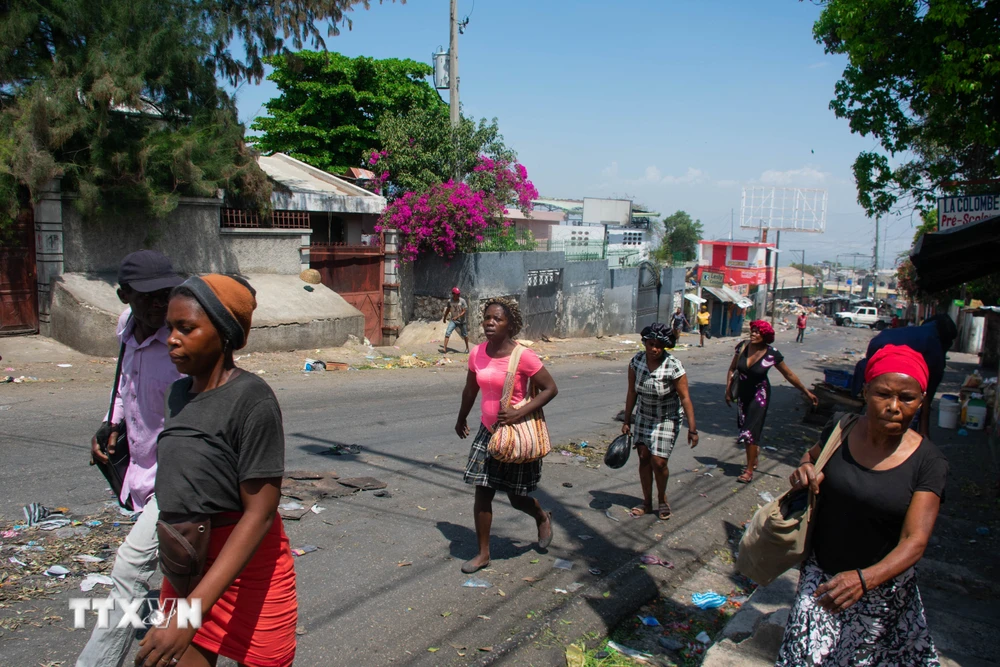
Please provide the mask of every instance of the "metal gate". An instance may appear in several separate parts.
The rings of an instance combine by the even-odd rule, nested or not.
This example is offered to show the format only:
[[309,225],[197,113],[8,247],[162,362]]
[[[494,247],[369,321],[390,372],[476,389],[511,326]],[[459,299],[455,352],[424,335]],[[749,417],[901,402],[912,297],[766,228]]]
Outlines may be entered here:
[[645,327],[654,323],[657,319],[659,307],[659,294],[661,285],[660,274],[654,265],[648,262],[642,262],[639,266],[639,276],[636,313],[636,331],[640,332]]
[[314,244],[310,246],[310,267],[319,271],[323,285],[336,292],[365,316],[365,336],[374,345],[382,344],[383,304],[384,246],[380,245],[352,245],[336,244]]
[[35,333],[38,329],[37,287],[36,282],[35,243],[33,225],[33,210],[29,207],[22,210],[11,228],[2,233],[0,237],[0,334]]
[[527,337],[534,338],[555,334],[557,325],[558,294],[561,290],[562,274],[562,269],[547,269],[528,271],[524,308],[524,332]]

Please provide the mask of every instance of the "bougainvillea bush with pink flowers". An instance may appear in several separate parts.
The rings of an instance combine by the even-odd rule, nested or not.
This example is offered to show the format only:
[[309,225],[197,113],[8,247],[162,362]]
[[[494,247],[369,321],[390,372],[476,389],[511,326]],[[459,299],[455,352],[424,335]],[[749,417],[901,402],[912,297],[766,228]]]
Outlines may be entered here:
[[[459,253],[475,252],[486,238],[513,236],[513,230],[507,231],[511,223],[504,217],[513,206],[528,214],[532,207],[532,200],[538,198],[538,192],[527,176],[527,171],[522,165],[481,156],[467,182],[451,180],[431,186],[424,192],[406,192],[392,201],[383,214],[377,230],[394,229],[399,231],[399,250],[402,261],[412,261],[422,254],[431,253],[447,258]],[[377,173],[381,173],[378,167],[383,155],[373,151],[368,163]]]

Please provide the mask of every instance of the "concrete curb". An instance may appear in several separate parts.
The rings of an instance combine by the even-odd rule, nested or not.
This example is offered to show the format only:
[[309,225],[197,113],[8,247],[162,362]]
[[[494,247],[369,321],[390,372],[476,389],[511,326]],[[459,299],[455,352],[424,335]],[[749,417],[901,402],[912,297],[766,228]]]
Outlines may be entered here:
[[[720,514],[744,514],[744,503],[756,501],[756,492],[743,494],[731,494],[729,499],[714,506],[713,512],[697,517],[678,530],[665,535],[662,541],[649,547],[646,553],[657,553],[676,564],[676,569],[656,568],[639,569],[640,561],[638,555],[596,583],[588,585],[569,598],[566,603],[493,648],[492,652],[473,664],[484,666],[497,664],[514,665],[561,664],[565,645],[595,632],[603,636],[645,604],[669,590],[676,589],[710,564],[718,550],[731,548],[725,540],[705,539],[705,535],[710,535]],[[570,627],[571,637],[560,637],[559,658],[554,654],[533,651],[532,642],[547,632],[558,637]],[[654,586],[648,585],[651,577],[655,582]]]

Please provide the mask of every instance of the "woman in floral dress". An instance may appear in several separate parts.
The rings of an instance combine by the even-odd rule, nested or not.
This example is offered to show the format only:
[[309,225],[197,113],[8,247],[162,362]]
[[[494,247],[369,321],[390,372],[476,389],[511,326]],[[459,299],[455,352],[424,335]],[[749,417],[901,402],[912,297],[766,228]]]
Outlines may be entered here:
[[[913,568],[921,560],[932,533],[945,493],[949,468],[947,460],[931,441],[909,427],[927,392],[929,372],[922,355],[907,346],[887,345],[871,356],[864,373],[866,413],[841,438],[841,443],[820,473],[813,469],[823,447],[819,443],[806,452],[788,481],[795,490],[809,487],[817,502],[811,521],[811,553],[801,567],[798,587],[775,667],[873,667],[891,665],[911,667],[939,667],[940,662],[932,639]],[[827,443],[834,428],[831,422],[818,442]]]
[[[726,402],[728,406],[735,400],[738,408],[737,419],[739,434],[736,443],[746,449],[747,463],[745,471],[737,480],[742,483],[749,483],[757,466],[761,437],[771,396],[771,387],[768,377],[769,370],[775,366],[786,380],[802,392],[814,406],[818,404],[818,398],[808,390],[784,361],[783,355],[771,345],[774,341],[775,335],[773,327],[764,320],[751,321],[749,343],[742,341],[737,346],[727,377]],[[735,396],[731,395],[728,379],[735,370],[739,374]]]

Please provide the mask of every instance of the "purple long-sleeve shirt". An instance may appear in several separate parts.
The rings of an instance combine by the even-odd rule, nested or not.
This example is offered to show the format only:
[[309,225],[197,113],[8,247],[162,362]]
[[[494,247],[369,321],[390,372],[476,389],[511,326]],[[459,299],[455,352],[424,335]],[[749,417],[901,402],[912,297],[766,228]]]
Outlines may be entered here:
[[136,342],[134,335],[134,322],[129,319],[131,311],[127,309],[120,316],[117,329],[118,340],[125,343],[119,391],[110,421],[115,424],[125,421],[129,438],[130,462],[124,479],[121,500],[130,495],[135,509],[142,509],[154,491],[157,459],[157,439],[164,426],[166,396],[173,382],[183,377],[170,360],[167,344],[169,329],[165,326],[141,343]]

